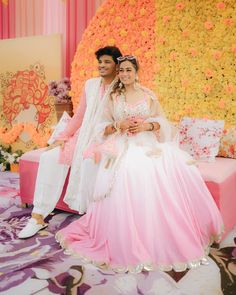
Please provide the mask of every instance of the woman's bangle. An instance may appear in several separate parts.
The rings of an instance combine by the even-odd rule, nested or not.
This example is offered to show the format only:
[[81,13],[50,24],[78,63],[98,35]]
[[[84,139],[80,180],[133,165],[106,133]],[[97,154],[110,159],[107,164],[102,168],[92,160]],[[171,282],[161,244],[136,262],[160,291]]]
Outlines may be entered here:
[[152,122],[148,123],[151,124],[151,129],[149,129],[149,131],[153,131],[155,127],[154,123],[150,123]]
[[[160,124],[157,122],[154,123],[150,122],[151,126],[152,125],[151,129],[148,130],[150,131],[158,131],[160,128]],[[156,125],[157,123],[158,125],[159,126]]]
[[118,122],[114,122],[113,126],[117,132],[120,132],[120,127],[118,126]]

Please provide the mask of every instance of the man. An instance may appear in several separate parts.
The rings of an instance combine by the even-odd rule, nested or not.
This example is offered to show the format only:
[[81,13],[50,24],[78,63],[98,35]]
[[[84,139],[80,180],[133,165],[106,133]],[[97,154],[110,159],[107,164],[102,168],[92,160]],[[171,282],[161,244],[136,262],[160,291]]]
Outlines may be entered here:
[[88,144],[94,128],[96,127],[96,120],[99,112],[101,115],[104,100],[108,97],[115,80],[118,68],[118,63],[117,58],[121,56],[121,52],[117,47],[107,46],[98,50],[95,54],[98,61],[98,69],[100,74],[100,78],[93,78],[86,81],[82,97],[81,98],[79,107],[66,128],[57,139],[55,143],[50,146],[47,151],[42,154],[40,158],[39,167],[36,182],[34,197],[34,206],[31,217],[25,227],[18,234],[18,238],[28,238],[34,235],[40,230],[48,226],[44,220],[54,209],[59,199],[70,167],[71,167],[70,176],[66,194],[64,200],[71,208],[81,213],[86,212],[87,204],[86,196],[81,196],[79,192],[80,165],[84,150]]

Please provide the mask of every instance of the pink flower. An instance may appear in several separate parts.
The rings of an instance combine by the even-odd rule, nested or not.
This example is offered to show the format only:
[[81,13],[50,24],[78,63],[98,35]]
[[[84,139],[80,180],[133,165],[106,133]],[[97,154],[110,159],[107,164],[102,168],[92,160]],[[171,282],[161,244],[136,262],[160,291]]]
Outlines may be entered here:
[[189,51],[192,56],[192,57],[196,57],[197,55],[197,50],[194,48],[190,48]]
[[205,76],[208,78],[212,78],[213,76],[213,71],[210,69],[206,69],[205,72]]
[[179,1],[176,5],[176,9],[179,10],[183,10],[185,6],[184,3],[180,2]]
[[182,79],[181,82],[181,84],[183,88],[187,88],[189,86],[189,82],[188,79]]
[[203,87],[203,91],[205,94],[209,94],[210,93],[212,88],[211,87],[210,85],[206,85]]
[[222,99],[221,99],[218,104],[221,109],[223,109],[225,106],[225,101]]
[[205,28],[208,30],[212,29],[213,27],[213,23],[210,21],[206,21],[204,24]]
[[171,17],[166,15],[164,16],[163,17],[163,23],[165,24],[169,22]]
[[213,54],[213,56],[215,60],[219,60],[222,56],[222,52],[220,51],[215,51]]
[[173,50],[170,54],[170,59],[174,60],[175,61],[177,57],[177,53],[174,51]]
[[231,50],[233,53],[236,53],[236,44],[233,44]]
[[158,38],[158,43],[163,44],[161,45],[165,44],[166,41],[165,38],[161,37]]
[[225,89],[225,90],[228,94],[232,94],[234,92],[234,88],[232,84],[228,84]]
[[224,10],[226,6],[224,2],[220,2],[216,4],[217,9],[222,10]]
[[156,65],[156,71],[159,72],[161,71],[161,66],[158,62]]
[[185,110],[187,113],[187,114],[191,114],[192,112],[193,111],[191,106],[187,106]]
[[60,103],[64,103],[70,101],[69,90],[70,92],[71,88],[70,79],[66,77],[59,81],[53,81],[49,82],[48,89],[48,94],[54,96],[56,101]]
[[232,25],[233,21],[231,18],[228,18],[224,20],[224,24],[228,26]]
[[188,37],[189,36],[189,32],[186,30],[185,29],[182,33],[183,38],[184,37]]
[[229,151],[233,156],[235,152],[235,148],[234,145],[230,145],[229,150]]

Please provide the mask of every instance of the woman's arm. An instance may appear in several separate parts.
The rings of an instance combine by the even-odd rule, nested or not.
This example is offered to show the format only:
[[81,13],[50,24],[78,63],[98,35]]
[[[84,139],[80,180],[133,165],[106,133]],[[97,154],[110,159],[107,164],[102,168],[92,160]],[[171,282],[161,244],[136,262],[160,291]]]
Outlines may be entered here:
[[132,126],[134,126],[134,123],[132,121],[125,119],[127,120],[118,121],[120,122],[115,122],[107,126],[106,127],[104,132],[104,136],[107,136],[112,134],[116,132],[125,133],[123,132],[129,131]]
[[130,127],[129,127],[128,131],[133,134],[135,134],[139,132],[149,131],[153,131],[155,132],[159,130],[160,128],[160,124],[156,122],[134,122],[134,125]]

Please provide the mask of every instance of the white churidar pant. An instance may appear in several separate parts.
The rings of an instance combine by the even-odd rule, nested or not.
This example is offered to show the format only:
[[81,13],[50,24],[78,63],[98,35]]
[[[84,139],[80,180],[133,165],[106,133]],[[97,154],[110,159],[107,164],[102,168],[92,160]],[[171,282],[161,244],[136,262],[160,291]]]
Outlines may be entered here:
[[60,198],[70,166],[62,164],[59,164],[59,160],[60,146],[55,148],[47,151],[42,154],[40,158],[35,188],[34,199],[33,206],[34,204],[33,213],[41,214],[45,218],[53,211],[56,205]]

